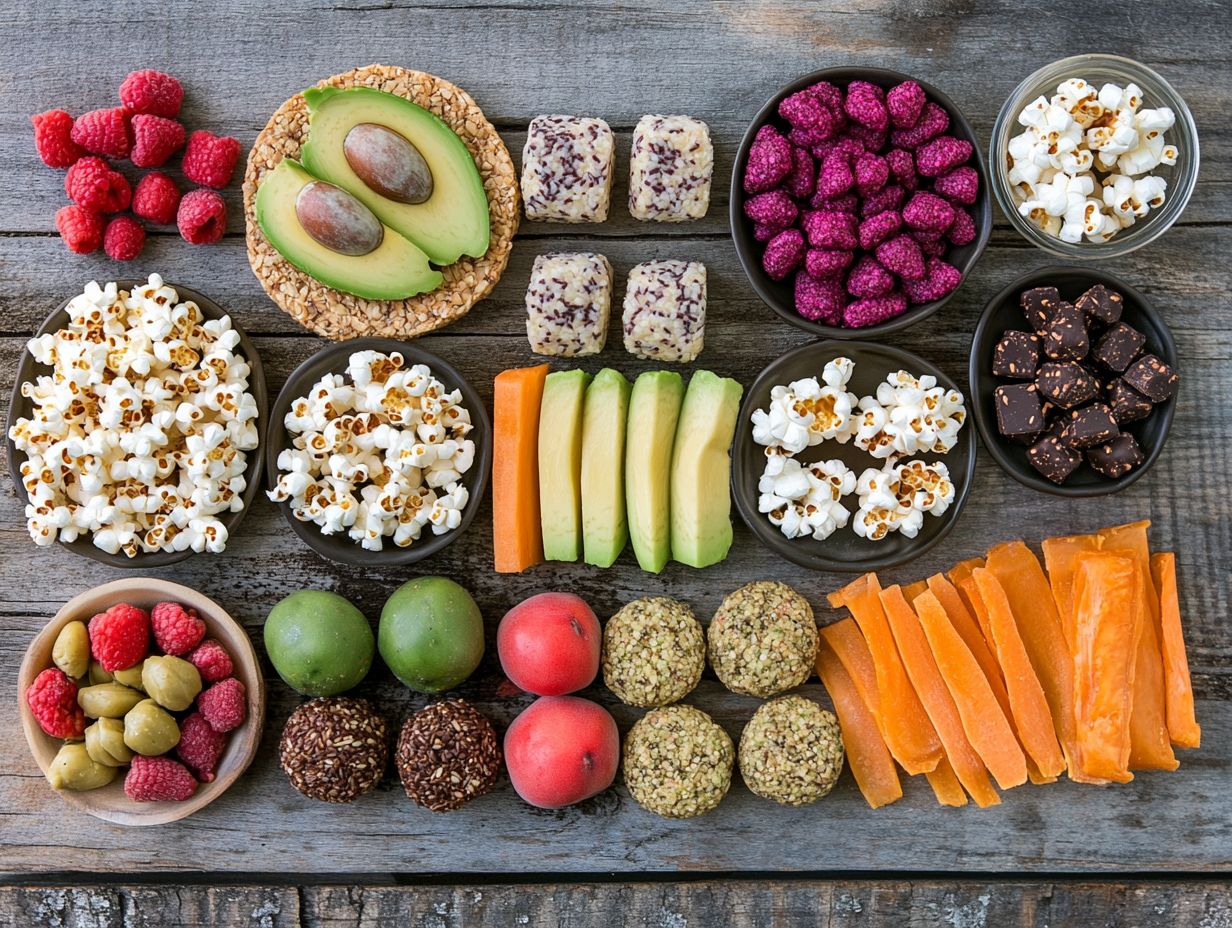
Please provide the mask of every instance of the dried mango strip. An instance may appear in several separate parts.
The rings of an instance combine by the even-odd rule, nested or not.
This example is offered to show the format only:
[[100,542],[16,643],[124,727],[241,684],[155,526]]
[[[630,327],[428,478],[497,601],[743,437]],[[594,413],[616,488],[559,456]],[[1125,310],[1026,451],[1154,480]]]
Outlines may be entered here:
[[871,653],[865,640],[854,620],[848,618],[819,629],[821,637],[827,641],[854,684],[861,698],[881,727],[880,714],[880,704],[875,669]]
[[1084,551],[1090,551],[1099,549],[1099,539],[1097,535],[1077,535],[1045,539],[1042,544],[1046,570],[1053,596],[1066,640],[1072,646],[1072,619],[1073,577],[1078,554]]
[[1161,639],[1165,678],[1166,716],[1169,733],[1172,743],[1180,747],[1195,748],[1200,746],[1201,731],[1195,716],[1194,698],[1181,622],[1174,553],[1166,552],[1152,555],[1150,561],[1153,581],[1160,599]]
[[944,806],[951,807],[957,807],[966,806],[968,799],[961,783],[946,757],[942,756],[936,769],[927,773],[926,777],[939,803]]

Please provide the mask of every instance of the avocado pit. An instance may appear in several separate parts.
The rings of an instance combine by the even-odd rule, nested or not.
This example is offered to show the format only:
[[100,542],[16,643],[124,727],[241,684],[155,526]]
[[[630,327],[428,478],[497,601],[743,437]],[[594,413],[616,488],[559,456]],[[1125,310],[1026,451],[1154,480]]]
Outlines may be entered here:
[[343,141],[343,152],[350,167],[363,183],[375,192],[398,203],[409,204],[421,204],[431,197],[434,185],[431,170],[418,148],[404,136],[390,128],[373,123],[358,123],[349,130]]
[[313,181],[303,185],[296,197],[294,210],[301,225],[311,238],[329,250],[348,256],[360,256],[368,254],[379,247],[383,238],[383,226],[371,211],[355,197],[338,187],[323,181]]

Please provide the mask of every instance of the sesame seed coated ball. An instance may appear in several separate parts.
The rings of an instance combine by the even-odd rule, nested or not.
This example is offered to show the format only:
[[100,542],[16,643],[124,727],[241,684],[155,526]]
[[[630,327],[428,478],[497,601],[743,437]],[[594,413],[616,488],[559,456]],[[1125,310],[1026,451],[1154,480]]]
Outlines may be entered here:
[[635,800],[647,810],[668,818],[689,818],[709,812],[719,804],[729,789],[734,759],[734,746],[728,734],[705,713],[691,706],[678,704],[650,711],[632,727],[625,740],[622,760],[625,782]]
[[603,637],[602,667],[605,685],[626,704],[641,707],[659,707],[678,701],[695,688],[701,677],[705,662],[705,640],[703,628],[687,605],[667,597],[651,597],[632,601],[619,610],[606,624]]
[[708,629],[709,659],[720,681],[733,692],[767,698],[779,694],[804,682],[813,673],[819,637],[811,606],[803,596],[786,584],[775,581],[755,581],[733,592],[720,605]]
[[337,803],[350,802],[376,786],[383,775],[388,759],[387,727],[384,720],[367,700],[347,697],[327,697],[314,699],[301,705],[292,713],[284,727],[279,746],[280,766],[294,787],[308,798]]
[[810,699],[792,695],[772,700],[760,706],[742,732],[739,747],[739,767],[746,784],[754,793],[784,805],[801,806],[817,801],[829,793],[843,769],[844,747],[838,722],[835,715]]
[[436,812],[454,811],[471,800],[490,791],[498,778],[502,765],[502,752],[492,723],[470,704],[460,699],[452,699],[430,705],[411,716],[403,726],[397,745],[395,761],[407,796],[419,805]]

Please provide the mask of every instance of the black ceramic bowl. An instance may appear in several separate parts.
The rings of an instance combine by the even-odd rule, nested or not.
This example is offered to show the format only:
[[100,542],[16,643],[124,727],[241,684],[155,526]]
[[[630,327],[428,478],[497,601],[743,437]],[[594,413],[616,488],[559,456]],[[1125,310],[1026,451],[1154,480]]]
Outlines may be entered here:
[[470,495],[458,528],[438,536],[426,527],[420,539],[405,548],[396,546],[387,538],[381,551],[370,551],[344,533],[324,535],[315,523],[301,521],[294,516],[287,501],[278,504],[289,526],[309,547],[330,560],[361,567],[406,565],[417,562],[441,550],[465,532],[479,509],[491,467],[492,429],[484,404],[471,386],[452,366],[416,345],[392,339],[368,337],[328,345],[301,364],[289,377],[271,408],[265,454],[268,486],[271,490],[280,478],[276,460],[283,449],[292,447],[291,437],[285,427],[285,418],[294,400],[307,394],[315,383],[328,372],[344,373],[350,356],[359,351],[399,352],[409,365],[424,363],[447,388],[460,390],[465,408],[469,411],[474,426],[469,436],[475,442],[476,453],[473,465],[461,478]]
[[1109,273],[1082,268],[1054,266],[1040,269],[1015,280],[988,303],[974,332],[969,365],[969,381],[972,387],[972,410],[984,445],[1002,469],[1025,486],[1060,496],[1079,498],[1115,493],[1139,479],[1153,465],[1166,441],[1175,410],[1176,396],[1156,407],[1148,418],[1128,424],[1123,430],[1132,434],[1142,449],[1145,459],[1139,467],[1116,480],[1101,476],[1084,462],[1063,485],[1054,484],[1033,468],[1026,457],[1027,445],[999,434],[994,403],[994,389],[1005,382],[990,373],[995,346],[1007,329],[1030,330],[1018,304],[1021,292],[1039,286],[1056,285],[1063,299],[1071,302],[1092,286],[1100,283],[1124,296],[1122,320],[1146,335],[1145,352],[1153,353],[1179,372],[1175,343],[1166,324],[1140,292]]
[[[933,375],[939,386],[958,390],[957,385],[934,365],[910,352],[889,346],[857,341],[823,341],[811,343],[784,354],[765,368],[745,394],[733,444],[732,493],[741,518],[763,544],[788,561],[813,570],[863,573],[897,566],[928,552],[948,534],[958,519],[969,492],[976,463],[976,444],[969,421],[963,425],[956,445],[946,455],[918,455],[904,460],[944,461],[955,488],[955,500],[941,516],[925,515],[921,531],[912,539],[895,532],[877,542],[857,536],[849,524],[821,542],[810,538],[787,539],[758,509],[758,484],[765,462],[764,449],[752,439],[752,413],[768,405],[772,387],[807,377],[820,377],[826,363],[843,355],[856,364],[847,389],[859,397],[876,393],[877,386],[891,373],[903,369],[914,375]],[[885,464],[850,443],[827,441],[798,455],[802,463],[839,458],[859,477],[865,468],[879,468]],[[842,500],[853,516],[859,504],[854,494]]]
[[852,80],[864,80],[887,89],[913,78],[925,91],[929,100],[938,103],[950,116],[950,125],[946,133],[971,142],[974,152],[969,164],[979,172],[980,189],[977,201],[969,208],[978,231],[975,240],[962,247],[951,246],[944,259],[962,272],[965,281],[984,250],[992,229],[992,201],[984,150],[968,120],[949,97],[925,81],[888,69],[852,67],[837,67],[813,72],[780,89],[758,112],[745,134],[737,152],[732,172],[730,200],[730,223],[736,252],[745,273],[757,295],[786,321],[816,336],[843,339],[866,339],[898,331],[931,316],[952,298],[957,289],[942,299],[909,307],[906,312],[881,324],[859,328],[832,326],[806,319],[794,309],[793,274],[781,282],[772,280],[761,267],[764,244],[754,240],[752,221],[744,214],[744,205],[749,196],[743,191],[742,181],[749,151],[760,128],[768,122],[785,129],[788,124],[778,116],[777,106],[786,97],[823,79],[844,88]]
[[[238,352],[250,365],[249,387],[259,410],[257,425],[261,444],[247,453],[246,488],[243,494],[243,507],[237,512],[219,514],[218,518],[226,526],[229,537],[233,536],[261,486],[262,452],[268,418],[268,400],[262,364],[252,341],[232,317],[231,322],[240,339]],[[114,567],[141,569],[165,566],[182,561],[194,554],[193,550],[166,552],[140,552],[132,558],[122,553],[110,554],[94,546],[89,536],[83,536],[72,542],[58,543],[74,553]],[[25,349],[19,362],[9,409],[8,428],[12,427],[17,418],[31,416],[33,403],[21,393],[22,384],[51,369],[36,363],[29,351]],[[195,302],[206,319],[217,319],[228,314],[219,305],[199,292],[169,281],[181,300]],[[15,491],[24,504],[25,495],[19,469],[26,456],[17,451],[6,430],[8,460]],[[36,334],[41,335],[61,329],[68,323],[67,306],[71,299],[66,301],[46,319]],[[141,280],[116,280],[119,290],[128,290],[146,284]]]

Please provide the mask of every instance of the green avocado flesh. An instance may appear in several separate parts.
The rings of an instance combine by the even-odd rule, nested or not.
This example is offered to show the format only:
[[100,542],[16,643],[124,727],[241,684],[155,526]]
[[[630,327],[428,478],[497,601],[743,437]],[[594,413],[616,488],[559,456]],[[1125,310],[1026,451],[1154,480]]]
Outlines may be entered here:
[[589,564],[606,568],[615,562],[628,540],[628,525],[625,506],[624,464],[625,460],[625,434],[631,387],[627,379],[614,369],[602,369],[586,390],[584,405],[581,474],[582,524],[584,560]]
[[730,449],[738,416],[743,389],[739,383],[707,371],[698,371],[691,377],[681,410],[672,454],[671,477],[671,547],[674,560],[699,568],[723,561],[733,541],[730,516]]
[[643,570],[658,573],[664,568],[671,554],[670,481],[672,453],[684,391],[683,380],[677,372],[653,371],[640,374],[632,387],[627,425],[625,471],[625,494],[630,536],[635,555]]
[[580,557],[582,545],[581,510],[581,473],[584,401],[591,376],[583,370],[570,370],[547,374],[542,398],[540,421],[550,426],[539,429],[538,448],[541,524],[545,559],[558,561],[575,561]]
[[[344,189],[364,203],[383,223],[412,241],[438,266],[450,265],[464,255],[480,257],[489,249],[489,206],[480,175],[466,145],[447,125],[430,112],[399,96],[370,88],[313,88],[303,91],[310,110],[310,135],[300,154],[307,171]],[[350,165],[343,147],[349,132],[359,124],[381,125],[401,135],[419,151],[431,172],[432,192],[426,201],[419,203],[398,202],[369,187]]]
[[430,266],[428,256],[410,241],[385,226],[378,246],[364,254],[346,254],[327,247],[306,231],[297,212],[297,200],[302,189],[318,180],[293,159],[284,159],[262,181],[255,198],[255,215],[262,232],[278,252],[294,266],[326,286],[367,299],[380,300],[404,299],[436,288],[442,283],[443,275]]

